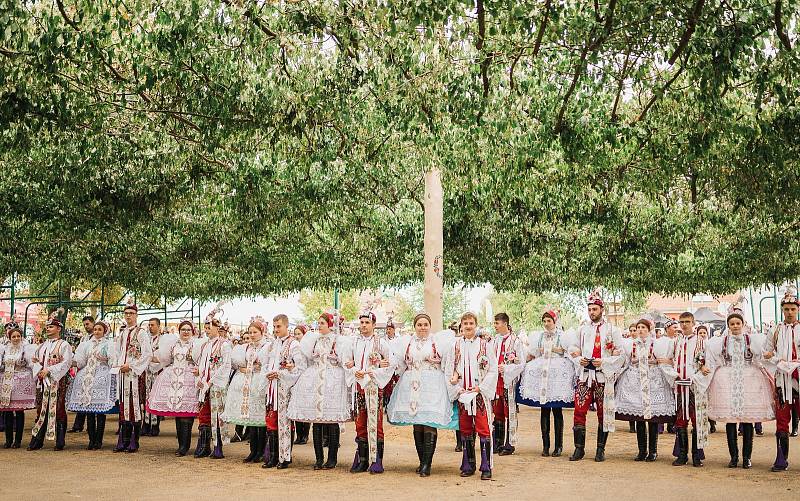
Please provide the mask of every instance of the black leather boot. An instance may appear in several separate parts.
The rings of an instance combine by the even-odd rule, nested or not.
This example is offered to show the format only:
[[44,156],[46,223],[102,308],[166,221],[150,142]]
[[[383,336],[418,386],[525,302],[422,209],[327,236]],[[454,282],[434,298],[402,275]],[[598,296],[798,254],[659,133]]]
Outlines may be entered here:
[[676,431],[678,450],[678,456],[672,463],[673,466],[682,466],[688,464],[688,432],[687,428],[677,428]]
[[463,456],[460,477],[468,477],[474,475],[476,469],[475,440],[474,436],[463,438]]
[[540,416],[540,426],[542,437],[542,442],[543,446],[541,456],[546,457],[550,457],[550,409],[542,408]]
[[698,448],[697,430],[693,428],[692,432],[691,437],[692,446],[691,444],[692,458],[692,467],[702,467],[703,465],[701,452]]
[[313,469],[315,470],[319,470],[323,469],[324,455],[324,450],[322,442],[322,430],[323,424],[315,423],[312,426],[312,438],[315,455],[315,463]]
[[264,461],[263,468],[272,468],[278,466],[278,435],[277,431],[266,431],[266,437],[265,435],[266,442],[264,450]]
[[[646,462],[652,462],[656,461],[657,457],[658,428],[656,423],[650,422],[648,425],[648,450],[649,452],[646,458]],[[684,437],[686,436],[684,433]],[[685,428],[684,431],[685,434]]]
[[734,468],[738,467],[739,458],[738,443],[737,423],[726,423],[726,433],[727,443],[731,460],[728,465],[728,468]]
[[419,474],[422,468],[424,461],[424,435],[423,426],[419,425],[413,425],[413,434],[416,452],[417,452],[419,464],[414,472]]
[[[800,423],[800,416],[797,411],[794,405],[791,410],[791,437],[798,437],[798,426]],[[798,398],[797,394],[795,394],[794,398]]]
[[21,443],[24,430],[24,426],[25,418],[24,411],[18,411],[15,413],[14,424],[14,442],[12,446],[13,449],[17,449],[21,447]]
[[88,433],[89,439],[89,443],[86,450],[95,450],[96,434],[96,415],[92,413],[86,416],[86,425]]
[[56,437],[54,451],[63,451],[65,447],[65,438],[67,430],[67,425],[66,421],[62,421],[56,420]]
[[454,451],[457,452],[462,452],[463,450],[463,442],[460,430],[455,430],[455,435],[456,445]]
[[751,458],[753,446],[754,432],[754,427],[752,423],[745,423],[743,427],[742,463],[742,467],[745,469],[749,469],[752,467]]
[[131,439],[129,447],[127,449],[127,453],[136,453],[139,448],[139,442],[141,431],[141,422],[137,421],[138,422],[131,423]]
[[310,423],[300,422],[295,422],[294,424],[296,436],[296,440],[294,442],[295,445],[303,445],[307,444],[309,435]]
[[493,435],[492,446],[492,453],[496,454],[500,453],[503,449],[504,442],[505,438],[505,422],[494,422],[494,428],[495,434]]
[[5,441],[4,448],[8,449],[12,447],[14,439],[14,411],[2,412],[2,418],[5,428],[4,430],[5,434]]
[[326,470],[336,468],[338,461],[338,450],[340,446],[340,429],[338,423],[328,424],[328,458],[322,468]]
[[646,460],[647,455],[647,436],[646,423],[638,420],[635,424],[635,429],[637,436],[638,455],[633,460],[639,462]]
[[69,433],[74,433],[83,432],[87,415],[86,413],[78,412],[75,417],[72,428],[69,431]]
[[437,431],[430,431],[426,430],[423,434],[423,463],[419,472],[421,477],[426,477],[430,476],[433,456],[435,452],[437,440]]
[[351,473],[361,473],[366,472],[369,468],[369,453],[367,439],[356,438],[357,446],[357,450],[358,462],[353,465],[350,470]]
[[602,426],[599,426],[598,429],[597,441],[597,445],[595,459],[596,462],[601,462],[605,461],[605,456],[604,452],[608,436],[608,432],[602,431]]
[[101,450],[103,445],[103,441],[106,422],[107,415],[103,414],[97,414],[96,417],[95,445],[94,450]]
[[574,441],[574,445],[575,449],[572,455],[569,459],[571,461],[578,461],[583,459],[585,455],[585,448],[586,430],[584,426],[575,426],[573,429]]
[[563,450],[563,436],[564,422],[562,409],[558,408],[553,410],[552,408],[554,436],[554,448],[551,455],[553,457],[561,457]]

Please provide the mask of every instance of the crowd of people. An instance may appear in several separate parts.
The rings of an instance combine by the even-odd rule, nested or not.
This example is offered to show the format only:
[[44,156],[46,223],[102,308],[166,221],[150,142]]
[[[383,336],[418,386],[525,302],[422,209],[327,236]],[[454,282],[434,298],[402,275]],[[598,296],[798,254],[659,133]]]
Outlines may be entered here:
[[354,421],[357,439],[351,473],[384,473],[384,420],[395,426],[412,426],[420,477],[430,476],[440,430],[454,430],[457,450],[462,451],[461,475],[491,479],[496,456],[514,455],[518,439],[518,406],[539,407],[543,457],[560,457],[564,452],[564,408],[573,408],[573,462],[585,459],[588,413],[596,413],[597,433],[594,461],[604,461],[607,442],[617,420],[628,421],[638,440],[635,461],[656,462],[659,436],[666,430],[675,436],[672,465],[703,467],[705,447],[717,423],[724,423],[731,467],[752,468],[753,437],[763,422],[776,420],[776,456],[771,471],[788,470],[789,437],[797,435],[800,328],[797,291],[789,289],[781,302],[783,321],[763,336],[747,326],[741,307],[730,309],[724,332],[714,337],[687,312],[664,325],[664,335],[656,337],[652,320],[642,317],[624,333],[605,319],[603,297],[595,291],[587,299],[588,320],[575,330],[563,330],[557,309],[541,313],[542,330],[526,336],[514,333],[507,313],[494,315],[494,335],[480,335],[477,315],[467,312],[448,330],[432,333],[432,320],[425,312],[415,315],[412,334],[398,335],[390,324],[384,336],[376,334],[376,316],[368,311],[358,315],[358,333],[344,334],[337,314],[322,312],[313,330],[300,325],[292,330],[286,314],[273,317],[271,333],[262,318],[253,319],[239,344],[232,343],[216,308],[206,319],[201,332],[191,320],[181,321],[176,332],[163,334],[159,318],[140,323],[135,303],[124,308],[124,325],[113,338],[108,323],[84,317],[85,336],[75,350],[62,337],[64,325],[56,314],[46,322],[47,339],[39,344],[27,343],[18,324],[8,323],[0,350],[0,405],[7,449],[21,448],[26,410],[37,409],[27,450],[41,449],[47,441],[55,441],[55,450],[64,450],[68,411],[76,415],[72,431],[88,430],[90,450],[102,450],[107,414],[120,416],[115,452],[137,453],[141,436],[158,436],[164,418],[174,418],[177,441],[176,456],[189,455],[195,420],[198,424],[194,457],[224,459],[224,445],[247,437],[251,449],[243,461],[281,470],[292,465],[292,446],[305,443],[311,433],[317,471],[337,468],[342,425]]

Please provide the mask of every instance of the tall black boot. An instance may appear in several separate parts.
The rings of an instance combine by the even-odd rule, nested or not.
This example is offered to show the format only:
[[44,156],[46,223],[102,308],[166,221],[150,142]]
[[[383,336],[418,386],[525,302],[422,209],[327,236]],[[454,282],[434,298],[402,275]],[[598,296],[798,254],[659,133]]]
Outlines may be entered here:
[[384,470],[382,462],[384,454],[384,440],[378,440],[376,446],[376,461],[370,465],[369,470],[368,470],[370,474],[380,474],[384,473]]
[[176,417],[175,420],[176,436],[178,444],[178,448],[176,450],[175,455],[179,457],[185,456],[186,452],[183,442],[184,436],[185,418]]
[[434,455],[437,441],[437,431],[434,429],[430,430],[425,430],[423,434],[423,463],[419,472],[421,477],[426,477],[430,476],[433,456]]
[[745,423],[743,427],[742,463],[743,469],[750,469],[752,466],[751,459],[753,446],[754,432],[754,427],[752,423]]
[[96,432],[96,415],[93,413],[86,415],[86,425],[89,437],[89,443],[86,450],[95,450]]
[[294,423],[296,435],[296,439],[294,442],[295,445],[302,445],[307,444],[309,435],[310,423],[300,422],[296,422]]
[[85,422],[87,417],[86,413],[80,412],[76,413],[72,428],[69,431],[69,433],[83,432],[85,426]]
[[4,448],[8,449],[12,447],[13,443],[14,435],[14,413],[10,411],[2,413],[2,419],[4,426],[5,437],[5,441]]
[[561,457],[563,450],[563,436],[564,426],[563,413],[561,408],[552,408],[554,435],[554,448],[551,455],[553,457]]
[[164,419],[160,416],[155,416],[155,421],[151,422],[151,426],[149,434],[149,436],[155,437],[159,436],[160,432],[160,422]]
[[640,462],[645,460],[647,456],[647,436],[646,423],[642,421],[635,421],[635,429],[637,436],[638,453],[634,460],[635,461]]
[[702,461],[704,458],[701,452],[698,448],[698,443],[697,430],[693,428],[691,436],[691,443],[692,463],[693,467],[702,467],[703,463]]
[[[658,428],[657,423],[651,422],[648,425],[648,448],[649,452],[646,459],[647,462],[652,462],[656,461],[657,457]],[[684,428],[684,439],[686,438],[685,431],[686,431]]]
[[37,450],[42,449],[43,445],[48,422],[48,418],[45,417],[43,424],[36,435],[32,437],[28,447],[27,448],[28,451]]
[[637,422],[633,421],[629,421],[629,433],[637,433],[635,423]]
[[[676,429],[677,442],[678,448],[678,456],[672,463],[673,466],[682,466],[688,464],[688,432],[687,428],[682,427]],[[696,438],[696,435],[692,436]]]
[[315,470],[319,470],[323,469],[324,455],[324,449],[322,443],[322,429],[325,425],[317,423],[313,423],[312,428],[312,437],[315,456],[316,461],[313,468]]
[[323,469],[332,469],[336,468],[338,461],[338,451],[340,444],[340,432],[339,423],[327,424],[328,430],[328,457],[326,462],[323,466]]
[[278,431],[267,431],[265,428],[266,434],[266,443],[264,451],[264,461],[263,468],[271,468],[279,466],[278,455],[279,457]]
[[422,466],[424,462],[424,433],[422,425],[413,425],[413,434],[416,452],[417,452],[419,464],[414,473],[420,473]]
[[727,443],[731,460],[728,465],[729,468],[735,468],[738,466],[739,456],[737,427],[736,423],[726,423],[726,433]]
[[259,455],[258,448],[258,439],[257,428],[250,428],[249,437],[249,455],[242,461],[245,463],[251,463],[256,462]]
[[243,441],[244,437],[244,427],[241,425],[235,425],[234,433],[232,437],[231,438],[231,443],[234,443],[238,442]]
[[103,440],[106,422],[106,414],[97,414],[96,417],[95,443],[94,449],[98,450],[102,449],[103,444]]
[[56,437],[54,451],[63,451],[65,447],[65,439],[67,428],[67,422],[65,421],[56,420]]
[[195,457],[200,458],[208,457],[211,453],[211,429],[210,425],[203,425],[199,427],[199,435],[198,439],[199,445],[199,450],[195,452]]
[[551,413],[549,408],[542,408],[540,415],[540,425],[542,437],[542,442],[543,446],[541,456],[546,457],[550,457],[550,415]]
[[25,418],[24,411],[18,411],[15,413],[14,424],[14,442],[12,446],[15,449],[20,448],[23,434],[24,432],[24,426]]
[[358,463],[354,464],[350,471],[352,473],[361,473],[366,472],[369,468],[369,451],[367,439],[358,438],[356,439],[357,445],[357,449]]
[[601,462],[605,461],[605,456],[604,452],[608,436],[608,432],[603,431],[602,425],[599,425],[598,429],[597,440],[597,445],[595,459],[596,462]]
[[[794,437],[798,436],[798,426],[800,423],[800,416],[796,407],[792,405],[791,412],[791,436]],[[794,398],[798,398],[798,394],[795,394]]]
[[141,421],[137,421],[130,424],[131,428],[131,439],[130,444],[127,450],[128,453],[136,453],[139,448],[139,442],[141,431]]
[[475,473],[476,469],[475,442],[475,437],[474,435],[463,438],[463,456],[460,477],[466,477],[471,476]]
[[460,430],[455,430],[455,435],[456,445],[454,451],[457,452],[462,452],[463,448],[463,443],[462,436]]
[[505,423],[495,421],[493,429],[492,444],[493,454],[497,454],[501,451],[503,447],[503,443],[505,436]]
[[574,445],[575,449],[572,455],[569,459],[571,461],[575,461],[582,460],[585,455],[585,445],[586,431],[585,426],[576,425],[573,429],[574,441]]

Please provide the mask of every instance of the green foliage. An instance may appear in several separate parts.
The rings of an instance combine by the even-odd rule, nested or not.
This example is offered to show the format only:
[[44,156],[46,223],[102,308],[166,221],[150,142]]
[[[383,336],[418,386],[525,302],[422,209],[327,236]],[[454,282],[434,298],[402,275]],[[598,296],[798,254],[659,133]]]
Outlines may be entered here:
[[[424,304],[424,287],[420,282],[398,292],[395,298],[397,305],[394,318],[402,322],[407,326],[413,326],[413,319],[416,314],[425,311]],[[443,293],[443,324],[445,328],[453,322],[458,320],[462,314],[466,311],[467,305],[467,298],[463,286],[445,286]]]
[[[303,320],[308,323],[316,321],[322,312],[332,312],[334,307],[334,292],[330,290],[324,291],[316,291],[305,289],[300,292],[299,300],[304,317]],[[339,295],[340,307],[340,314],[343,315],[346,321],[351,321],[356,319],[360,310],[359,305],[359,295],[357,291],[352,290],[350,291],[340,291]]]
[[446,279],[451,284],[493,283],[506,290],[576,290],[595,286],[664,292],[718,292],[795,277],[800,260],[795,204],[800,197],[797,27],[799,3],[751,0],[721,2],[646,0],[591,2],[436,0],[427,2],[198,0],[144,1],[37,0],[2,3],[0,50],[0,274],[111,283],[158,296],[222,297],[317,289],[399,286],[422,280],[422,173],[434,166],[443,169]]
[[[561,325],[566,329],[577,326],[579,322],[566,300],[560,294],[547,293],[541,294],[518,292],[500,292],[494,291],[488,297],[495,314],[504,312],[509,315],[512,328],[518,332],[524,330],[529,332],[542,329],[541,319],[544,312],[549,309],[559,310],[561,314]],[[484,318],[485,325],[491,325],[493,319]]]

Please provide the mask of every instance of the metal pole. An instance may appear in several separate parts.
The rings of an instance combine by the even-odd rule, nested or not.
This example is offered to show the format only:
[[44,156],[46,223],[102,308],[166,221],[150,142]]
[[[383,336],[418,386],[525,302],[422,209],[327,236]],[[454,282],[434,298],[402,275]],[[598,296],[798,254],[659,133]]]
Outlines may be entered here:
[[334,295],[333,299],[334,303],[334,309],[338,311],[340,307],[340,292],[338,287],[334,289]]
[[15,310],[15,299],[16,277],[16,272],[12,272],[11,282],[10,301],[11,301],[10,308],[10,320],[14,322]]

